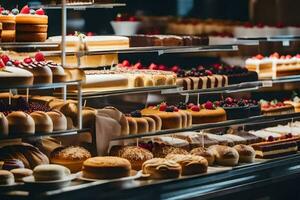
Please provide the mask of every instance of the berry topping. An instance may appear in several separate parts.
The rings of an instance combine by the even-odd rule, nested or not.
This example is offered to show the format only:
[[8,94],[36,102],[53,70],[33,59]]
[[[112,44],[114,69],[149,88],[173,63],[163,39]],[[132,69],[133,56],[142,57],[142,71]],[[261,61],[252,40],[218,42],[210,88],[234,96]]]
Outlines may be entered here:
[[1,55],[1,58],[4,64],[6,65],[7,63],[10,59],[7,55]]
[[159,65],[158,69],[159,67],[159,70],[163,70],[163,71],[167,70],[167,67],[164,65]]
[[6,10],[4,8],[0,6],[0,13],[4,10]]
[[205,109],[209,109],[210,110],[214,109],[214,105],[211,101],[207,101],[204,105]]
[[16,60],[14,61],[13,62],[14,67],[15,66],[19,66],[20,65],[20,61]]
[[154,64],[156,63],[152,63],[149,65],[149,69],[152,70],[158,70],[158,65]]
[[165,111],[168,112],[174,112],[175,108],[174,106],[168,106]]
[[180,68],[179,66],[175,65],[171,68],[171,71],[175,73],[179,72]]
[[19,13],[24,14],[30,14],[30,7],[29,9],[28,5],[25,5],[21,10],[21,12]]
[[212,71],[208,70],[205,70],[205,74],[208,76],[212,76],[213,75]]
[[140,111],[138,110],[132,112],[129,114],[133,117],[138,117],[138,118],[142,117],[142,115]]
[[200,107],[196,105],[193,105],[191,108],[192,111],[199,112],[200,111]]
[[32,59],[28,57],[27,59],[26,57],[23,61],[27,64],[29,64],[33,62],[33,60]]
[[0,60],[0,70],[4,69],[5,67],[5,65],[3,61],[2,60],[1,58]]
[[115,19],[115,21],[124,21],[122,14],[119,13],[119,15],[118,13]]
[[288,138],[292,138],[293,137],[292,133],[289,133],[285,136]]
[[179,111],[178,107],[175,107],[174,105],[174,112],[178,112]]
[[263,23],[259,23],[258,22],[257,27],[262,28],[264,27],[264,24]]
[[[35,14],[40,15],[45,15],[45,13],[43,9],[41,8],[37,10],[36,10]],[[90,33],[90,32],[89,31],[89,33]]]
[[4,10],[0,13],[3,15],[9,15],[9,11],[8,10]]
[[260,54],[259,54],[255,56],[256,59],[261,60],[265,57]]
[[127,60],[125,60],[122,62],[122,66],[126,67],[130,67],[130,62]]
[[228,96],[225,100],[226,103],[229,104],[233,104],[234,101],[233,98],[229,97]]
[[188,109],[190,109],[196,104],[190,103],[187,105]]
[[134,67],[136,69],[143,69],[143,67],[141,63],[139,62],[135,64]]
[[286,55],[285,59],[286,58],[287,59],[291,59],[293,57],[290,55]]
[[244,27],[248,28],[252,28],[253,26],[253,24],[249,22],[246,22],[244,25]]
[[267,140],[271,142],[274,141],[274,137],[273,136],[269,136]]
[[19,14],[19,10],[16,8],[15,8],[10,12],[14,15],[18,15]]
[[167,107],[168,107],[166,103],[161,103],[159,106],[159,111],[165,111]]
[[31,15],[35,15],[36,13],[37,12],[33,9],[30,9],[30,13]]
[[45,61],[45,57],[44,57],[43,53],[39,52],[35,54],[35,60],[39,62],[44,61]]
[[274,53],[269,57],[274,58],[279,58],[281,56],[276,52]]
[[132,17],[129,17],[128,21],[134,22],[138,21],[136,17],[134,16],[130,16]]

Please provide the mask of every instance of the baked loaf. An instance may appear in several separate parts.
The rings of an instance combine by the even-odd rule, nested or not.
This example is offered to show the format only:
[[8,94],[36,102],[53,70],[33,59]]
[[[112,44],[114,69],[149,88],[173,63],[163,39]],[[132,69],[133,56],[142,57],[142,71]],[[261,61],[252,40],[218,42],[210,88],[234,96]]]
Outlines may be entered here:
[[51,118],[53,125],[53,131],[62,131],[67,130],[67,120],[65,116],[59,111],[57,110],[52,110],[54,111],[47,112],[47,115]]
[[79,147],[71,146],[69,147],[59,147],[54,150],[50,155],[50,163],[55,164],[61,165],[66,167],[73,173],[80,171],[82,168],[82,166],[83,162],[89,158],[91,158],[91,155],[89,151],[82,147]]
[[21,144],[13,145],[9,145],[1,148],[0,151],[0,160],[11,159],[17,159],[22,161],[26,169],[27,168],[32,169],[38,165],[45,164],[49,164],[49,160],[46,155],[45,155],[35,147],[29,144],[23,143]]
[[201,156],[205,158],[208,162],[208,165],[211,166],[214,164],[215,160],[215,154],[210,150],[206,148],[202,147],[197,147],[199,148],[195,148],[190,151],[191,154],[194,155]]
[[30,176],[33,174],[33,171],[29,169],[23,168],[17,168],[19,169],[14,169],[10,171],[14,176],[15,181],[18,182],[23,182],[23,180],[21,180],[25,177]]
[[0,170],[0,185],[10,185],[14,184],[15,180],[14,182],[14,175],[10,172],[6,170]]
[[22,161],[17,159],[4,159],[4,160],[0,162],[1,169],[6,170],[10,170],[19,168],[23,168],[25,167]]
[[114,154],[114,156],[116,156],[129,160],[129,161],[131,164],[133,170],[137,170],[138,171],[142,169],[142,164],[146,161],[153,158],[153,154],[149,151],[140,147],[134,146],[128,146],[124,147],[119,148],[119,150],[114,153],[110,154],[110,155]]
[[53,130],[53,124],[52,120],[48,115],[48,114],[42,111],[34,111],[36,112],[32,112],[30,115],[34,121],[35,127],[35,132],[42,133],[51,133]]
[[208,148],[215,152],[216,158],[216,163],[223,166],[234,166],[238,164],[239,159],[239,155],[236,149],[235,149],[231,147],[219,145],[214,145]]
[[7,136],[9,132],[9,128],[8,121],[3,113],[0,112],[0,136]]
[[142,170],[143,174],[148,175],[150,179],[166,179],[177,178],[180,176],[181,172],[181,166],[177,162],[170,160],[162,158],[153,158],[143,163]]
[[93,179],[114,179],[119,178],[126,177],[130,176],[131,166],[130,162],[127,160],[123,158],[107,156],[105,157],[95,157],[87,159],[83,164],[82,173],[83,171],[83,177]]
[[176,162],[181,165],[182,171],[181,175],[185,176],[188,175],[193,175],[197,174],[206,173],[208,168],[208,162],[204,157],[195,155],[191,155],[173,154],[168,154],[166,157],[166,159],[172,160]]
[[46,164],[44,165],[40,165],[34,168],[33,173],[33,174],[35,181],[51,181],[62,180],[64,179],[71,174],[69,169],[65,167],[60,165],[50,164]]
[[254,148],[253,150],[253,147],[241,144],[237,145],[236,145],[232,148],[236,149],[239,154],[239,162],[242,163],[253,163],[255,158],[255,154],[256,155]]
[[35,132],[35,124],[33,118],[29,115],[28,114],[21,111],[16,111],[7,115],[7,119],[9,124],[9,133],[12,134],[17,134],[21,133],[28,134],[34,134]]

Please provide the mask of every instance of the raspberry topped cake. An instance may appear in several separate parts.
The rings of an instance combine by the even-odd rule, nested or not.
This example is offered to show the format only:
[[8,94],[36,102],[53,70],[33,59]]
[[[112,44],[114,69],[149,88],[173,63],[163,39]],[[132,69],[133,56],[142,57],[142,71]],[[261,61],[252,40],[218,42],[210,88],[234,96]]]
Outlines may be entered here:
[[295,112],[295,109],[293,105],[285,104],[279,101],[275,100],[270,101],[262,100],[260,102],[261,106],[261,110],[263,115],[281,115],[293,113]]
[[21,9],[20,14],[16,15],[16,41],[19,42],[42,42],[46,41],[47,37],[48,25],[48,17],[45,13],[43,9],[41,9],[35,10],[31,9],[26,5]]
[[18,13],[19,15],[19,13],[18,9],[13,9],[11,12],[7,10],[3,10],[5,9],[1,7],[0,10],[0,23],[2,23],[2,28],[1,41],[4,42],[13,42],[15,41],[16,29],[16,23],[15,18]]

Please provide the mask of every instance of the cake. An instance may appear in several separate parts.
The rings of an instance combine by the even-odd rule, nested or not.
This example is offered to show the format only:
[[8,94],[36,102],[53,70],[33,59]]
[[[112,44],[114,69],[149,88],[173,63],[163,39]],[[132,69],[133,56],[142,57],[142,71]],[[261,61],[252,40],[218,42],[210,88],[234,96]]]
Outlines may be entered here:
[[138,110],[132,112],[125,118],[127,118],[129,126],[129,134],[138,134],[152,132],[156,131],[156,121],[150,117],[148,117],[142,116],[141,112]]
[[249,133],[256,136],[260,138],[264,141],[269,141],[267,140],[274,141],[272,140],[277,140],[282,136],[278,133],[274,133],[267,131],[263,130],[260,130],[256,131],[249,131]]
[[244,131],[242,131],[234,130],[231,129],[226,132],[229,134],[231,134],[239,136],[245,139],[246,141],[246,143],[247,145],[260,142],[262,141],[262,139],[254,135],[249,133],[250,132]]
[[177,178],[180,176],[181,172],[181,166],[177,162],[170,160],[162,158],[152,158],[154,159],[147,160],[147,161],[143,163],[142,169],[142,173],[149,176],[150,179],[164,179]]
[[295,92],[293,92],[292,98],[290,100],[286,100],[282,103],[287,104],[294,106],[295,110],[295,112],[300,112],[300,99],[297,93]]
[[287,104],[285,104],[276,100],[270,101],[270,102],[263,100],[260,101],[261,107],[261,111],[263,115],[279,115],[290,114],[295,112],[294,106]]
[[198,132],[183,132],[181,133],[177,133],[173,135],[173,137],[185,140],[190,144],[190,148],[203,147],[207,147],[213,145],[218,144],[218,141],[211,139],[210,140],[206,134],[202,134]]
[[164,158],[169,154],[180,154],[187,155],[188,153],[184,148],[176,147],[169,145],[160,145],[156,143],[154,143],[152,151],[154,156],[155,157],[160,158]]
[[274,133],[277,133],[283,136],[290,134],[293,136],[299,136],[300,134],[300,128],[298,127],[294,127],[293,124],[289,124],[291,125],[284,125],[286,126],[279,125],[275,127],[270,127],[263,129],[266,131]]
[[200,174],[206,173],[208,168],[208,162],[204,157],[196,155],[190,155],[174,154],[170,154],[166,156],[166,159],[175,161],[176,162],[181,165],[182,171],[181,170],[181,175],[184,176]]
[[44,165],[40,165],[34,168],[33,170],[33,174],[35,181],[54,181],[63,180],[67,178],[71,173],[69,169],[65,167],[60,165],[50,164],[46,164]]
[[0,23],[2,23],[2,27],[1,40],[3,42],[13,42],[15,41],[16,31],[16,25],[15,16],[20,12],[16,9],[13,9],[11,13],[7,10],[2,10],[0,14]]
[[221,136],[225,137],[223,138],[233,141],[234,145],[241,144],[245,144],[247,143],[246,139],[240,136],[231,134],[225,134]]
[[202,134],[204,134],[207,137],[212,140],[214,140],[220,145],[230,146],[234,146],[234,141],[228,138],[224,137],[222,136],[224,135],[220,135],[206,132]]
[[119,178],[126,177],[130,176],[131,165],[129,161],[123,158],[106,156],[108,157],[96,157],[90,158],[85,161],[84,161],[82,170],[83,176],[83,177],[91,179],[114,179]]
[[26,5],[21,9],[20,14],[16,15],[16,41],[19,42],[42,42],[46,41],[47,37],[48,25],[48,16],[46,16],[44,11],[41,9],[39,9],[35,11],[31,9]]
[[82,147],[74,146],[70,146],[68,147],[59,147],[52,151],[50,155],[50,163],[55,164],[61,165],[66,167],[73,173],[80,171],[81,171],[83,163],[83,162],[89,158],[91,158],[91,155],[89,151]]

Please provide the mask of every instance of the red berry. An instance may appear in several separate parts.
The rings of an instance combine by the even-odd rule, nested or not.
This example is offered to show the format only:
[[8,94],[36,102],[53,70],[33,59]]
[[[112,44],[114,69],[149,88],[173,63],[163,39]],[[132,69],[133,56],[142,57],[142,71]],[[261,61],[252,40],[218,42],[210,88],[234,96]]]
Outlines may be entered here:
[[20,65],[20,61],[16,60],[13,62],[14,66],[19,66]]
[[128,21],[132,21],[133,22],[137,21],[137,18],[134,16],[130,16],[132,17],[129,17]]
[[124,60],[122,63],[123,66],[126,67],[130,67],[130,62],[128,60]]
[[159,65],[158,69],[163,71],[167,70],[167,67],[164,65]]
[[30,9],[28,5],[26,5],[21,9],[20,13],[23,14],[29,14],[30,13]]
[[43,9],[41,8],[35,11],[37,12],[34,12],[38,15],[45,15],[45,13]]
[[123,18],[123,17],[120,13],[116,16],[115,21],[124,21]]
[[32,63],[32,59],[28,57],[29,58],[25,58],[23,61],[27,64],[28,64]]
[[261,60],[265,57],[260,54],[259,54],[254,57],[257,59]]
[[3,7],[0,7],[0,13],[5,10]]
[[276,52],[274,53],[269,57],[278,58],[281,56]]
[[175,112],[178,112],[180,110],[176,107],[175,106],[173,111]]
[[134,67],[136,69],[143,69],[143,67],[141,63],[139,62],[135,64]]
[[214,103],[216,106],[217,107],[221,106],[220,105],[220,101],[215,101]]
[[39,52],[35,54],[35,60],[39,62],[44,61],[45,61],[45,57],[44,57],[43,53]]
[[151,63],[148,68],[151,70],[158,70],[158,65],[154,64],[156,63]]
[[288,137],[286,138],[292,138],[293,137],[292,133],[288,133],[286,136]]
[[225,100],[226,103],[228,104],[232,104],[234,102],[233,98],[229,97],[228,96]]
[[4,68],[5,66],[4,61],[3,63],[2,59],[0,59],[0,69]]
[[85,35],[90,36],[94,36],[94,34],[95,33],[89,32]]
[[191,107],[191,110],[197,112],[201,111],[200,110],[200,107],[196,105],[195,105]]
[[258,22],[257,27],[262,28],[264,27],[264,24],[263,23],[259,23]]
[[176,65],[174,65],[171,69],[172,72],[177,73],[180,69],[180,67]]
[[1,58],[5,65],[6,65],[6,63],[11,59],[6,55],[1,55]]
[[187,105],[188,109],[190,109],[195,105],[192,103],[190,103]]
[[161,105],[160,103],[159,110],[160,111],[165,111],[167,107],[167,104],[166,103],[162,103]]
[[211,101],[207,101],[204,105],[205,108],[210,110],[215,108],[214,107],[214,106],[212,102]]
[[269,142],[274,141],[274,137],[273,136],[269,136],[268,139],[268,141],[271,141]]
[[251,28],[253,27],[253,24],[249,22],[246,22],[244,25],[244,27]]
[[293,57],[290,55],[286,55],[286,59],[291,59]]
[[212,76],[213,75],[212,71],[208,70],[205,70],[205,74],[208,76]]

